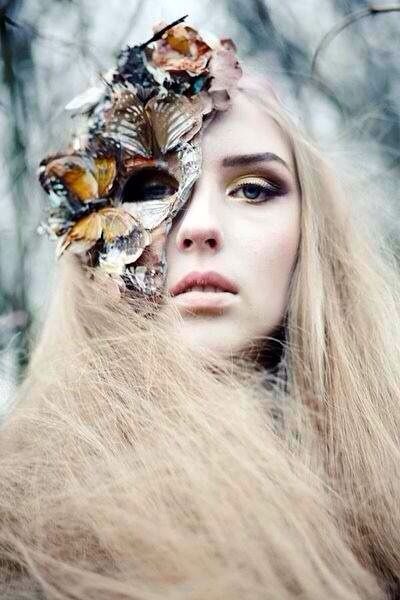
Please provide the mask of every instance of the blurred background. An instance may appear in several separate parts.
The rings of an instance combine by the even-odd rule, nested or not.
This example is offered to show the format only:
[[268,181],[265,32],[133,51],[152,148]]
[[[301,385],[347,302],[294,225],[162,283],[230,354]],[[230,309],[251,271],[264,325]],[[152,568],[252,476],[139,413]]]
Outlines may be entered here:
[[0,0],[1,87],[0,99],[0,413],[5,410],[15,384],[22,375],[51,290],[54,267],[54,244],[36,233],[47,201],[37,181],[37,165],[46,154],[66,147],[75,122],[64,110],[65,103],[98,80],[98,74],[111,68],[122,45],[142,42],[151,37],[153,23],[160,20],[170,22],[188,13],[187,24],[222,37],[230,37],[236,42],[239,57],[246,66],[270,78],[294,117],[335,161],[339,177],[350,171],[356,175],[364,210],[371,210],[385,223],[385,230],[395,248],[399,247],[400,103],[400,3],[377,2],[372,7],[362,0],[200,0]]

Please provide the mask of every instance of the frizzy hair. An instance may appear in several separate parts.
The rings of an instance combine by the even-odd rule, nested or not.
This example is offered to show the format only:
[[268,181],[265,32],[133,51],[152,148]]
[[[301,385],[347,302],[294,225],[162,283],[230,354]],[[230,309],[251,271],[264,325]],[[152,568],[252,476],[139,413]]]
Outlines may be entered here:
[[187,349],[171,327],[175,316],[140,298],[119,298],[109,281],[98,272],[82,266],[77,257],[65,255],[59,263],[53,297],[25,379],[18,391],[17,402],[0,435],[0,532],[2,597],[76,599],[258,599],[385,599],[400,572],[399,440],[400,422],[400,284],[395,257],[381,235],[372,236],[367,217],[351,211],[348,192],[343,189],[326,158],[272,97],[261,97],[254,88],[246,91],[278,124],[292,150],[301,191],[301,241],[291,281],[285,321],[286,332],[278,372],[273,377],[256,362],[242,356],[228,358]]

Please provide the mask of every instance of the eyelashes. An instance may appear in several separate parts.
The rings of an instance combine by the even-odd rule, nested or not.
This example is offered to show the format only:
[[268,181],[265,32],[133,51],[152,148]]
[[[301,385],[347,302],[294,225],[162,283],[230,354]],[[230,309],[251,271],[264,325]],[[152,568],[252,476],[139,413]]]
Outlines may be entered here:
[[272,182],[262,177],[247,176],[239,179],[226,191],[228,195],[242,200],[249,203],[261,203],[269,200],[277,196],[284,196],[288,191],[286,186],[277,182]]

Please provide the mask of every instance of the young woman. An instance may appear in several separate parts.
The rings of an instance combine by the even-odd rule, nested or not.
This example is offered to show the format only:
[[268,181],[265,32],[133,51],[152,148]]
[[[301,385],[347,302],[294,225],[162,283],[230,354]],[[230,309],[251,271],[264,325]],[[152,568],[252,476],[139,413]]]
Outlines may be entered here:
[[[66,252],[58,263],[57,284],[16,407],[1,432],[1,561],[2,598],[144,599],[297,598],[363,599],[396,598],[400,572],[399,433],[400,285],[395,259],[365,214],[358,214],[339,182],[340,176],[270,92],[244,77],[228,111],[219,113],[202,136],[202,170],[187,203],[176,216],[166,239],[167,279],[161,303],[138,294],[120,296],[108,275]],[[153,174],[142,187],[147,194],[167,192]]]

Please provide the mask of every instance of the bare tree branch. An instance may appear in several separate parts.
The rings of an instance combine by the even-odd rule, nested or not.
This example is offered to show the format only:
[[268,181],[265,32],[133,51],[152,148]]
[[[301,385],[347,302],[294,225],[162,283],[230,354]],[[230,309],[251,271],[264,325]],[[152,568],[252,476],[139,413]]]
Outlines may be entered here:
[[346,28],[355,22],[365,17],[373,16],[378,14],[382,14],[390,12],[400,11],[400,5],[396,5],[378,6],[370,5],[367,7],[354,12],[347,16],[333,27],[321,40],[313,56],[311,67],[311,72],[312,76],[315,76],[317,61],[322,52],[325,51],[328,46],[337,35]]

